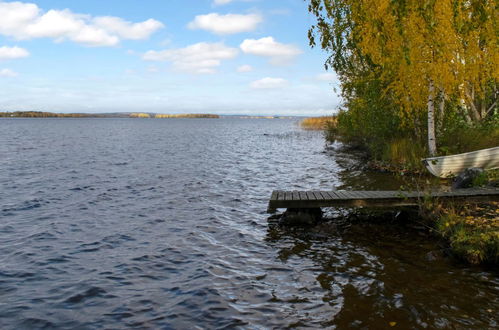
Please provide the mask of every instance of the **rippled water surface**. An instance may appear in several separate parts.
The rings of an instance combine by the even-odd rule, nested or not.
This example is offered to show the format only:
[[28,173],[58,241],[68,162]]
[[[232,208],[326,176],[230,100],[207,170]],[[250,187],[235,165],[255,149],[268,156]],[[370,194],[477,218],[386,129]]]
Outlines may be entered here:
[[255,120],[226,118],[217,120],[45,119],[0,119],[0,325],[2,329],[43,328],[211,328],[354,327],[385,328],[391,325],[400,328],[493,328],[498,326],[497,314],[499,283],[495,272],[462,266],[441,255],[439,243],[416,229],[396,221],[390,223],[333,221],[308,229],[287,229],[269,225],[265,211],[272,189],[333,189],[337,187],[382,188],[394,183],[390,177],[373,177],[347,168],[352,164],[349,156],[324,143],[321,133],[299,130],[294,120]]

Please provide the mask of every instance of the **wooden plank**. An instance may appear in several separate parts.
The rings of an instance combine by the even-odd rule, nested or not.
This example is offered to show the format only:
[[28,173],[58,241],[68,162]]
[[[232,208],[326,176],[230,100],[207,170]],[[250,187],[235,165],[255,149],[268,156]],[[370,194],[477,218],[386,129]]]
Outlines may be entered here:
[[338,196],[332,191],[331,191],[324,192],[329,196],[329,200],[334,200],[338,199]]
[[343,191],[343,194],[347,196],[350,199],[362,199],[361,195],[356,191]]
[[322,197],[323,200],[326,201],[331,201],[332,199],[328,192],[329,191],[320,191],[320,193]]
[[323,191],[320,192],[320,193],[322,196],[324,200],[331,200],[331,198],[327,192]]
[[316,200],[316,198],[313,192],[309,191],[305,192],[309,201],[310,199],[311,201]]
[[367,192],[366,192],[372,199],[387,198],[394,198],[395,196],[392,191],[369,191]]
[[314,197],[315,195],[316,200],[324,200],[324,198],[320,192],[318,191],[313,191]]
[[447,192],[440,192],[436,191],[430,192],[406,191],[273,191],[268,206],[268,211],[274,211],[278,208],[304,208],[337,207],[386,207],[415,206],[419,203],[419,199],[425,196],[432,196],[441,200],[452,200],[460,202],[471,202],[499,201],[499,189],[470,189],[466,190],[459,190]]
[[345,194],[344,191],[335,191],[335,193],[338,197],[338,198],[343,200],[345,199],[349,199],[348,195]]
[[369,193],[371,193],[373,198],[396,198],[400,197],[400,192],[392,191],[372,191]]
[[372,199],[377,197],[376,193],[373,191],[357,191],[357,193],[360,198],[367,199]]
[[334,198],[332,199],[337,199],[341,198],[336,194],[336,191],[330,191],[328,193]]

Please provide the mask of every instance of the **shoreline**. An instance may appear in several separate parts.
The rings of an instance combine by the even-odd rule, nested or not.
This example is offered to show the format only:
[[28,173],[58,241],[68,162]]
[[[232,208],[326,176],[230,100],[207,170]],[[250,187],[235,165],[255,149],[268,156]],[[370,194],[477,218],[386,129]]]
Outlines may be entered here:
[[[468,203],[464,204],[450,203],[442,203],[436,198],[428,200],[422,200],[418,213],[422,220],[429,228],[429,234],[436,234],[438,238],[445,240],[451,255],[472,265],[499,265],[499,202]],[[440,179],[422,171],[410,170],[396,164],[389,164],[377,161],[371,158],[367,152],[363,156],[369,160],[364,166],[363,171],[372,171],[378,173],[385,173],[397,177],[405,176],[408,180],[408,185],[404,190],[411,186],[418,190],[426,191],[437,186],[441,189],[452,189],[450,179]],[[486,186],[496,189],[499,184],[496,174],[489,174],[489,179]],[[475,188],[473,186],[461,189]]]
[[[457,204],[453,203],[442,203],[436,198],[422,201],[417,210],[419,220],[411,219],[413,223],[422,222],[428,228],[428,235],[434,235],[445,242],[450,255],[471,265],[499,265],[499,202]],[[437,188],[446,190],[451,189],[452,181],[435,177],[421,169],[409,168],[401,164],[385,162],[374,159],[367,149],[361,146],[335,139],[342,146],[336,151],[351,156],[354,163],[352,169],[345,169],[346,175],[353,172],[360,172],[367,176],[371,173],[375,175],[386,175],[402,182],[401,191],[414,190],[423,191]],[[495,190],[499,185],[499,175],[497,170],[488,172],[487,185]],[[331,142],[331,136],[327,134],[327,129],[323,128],[325,135],[325,140]]]

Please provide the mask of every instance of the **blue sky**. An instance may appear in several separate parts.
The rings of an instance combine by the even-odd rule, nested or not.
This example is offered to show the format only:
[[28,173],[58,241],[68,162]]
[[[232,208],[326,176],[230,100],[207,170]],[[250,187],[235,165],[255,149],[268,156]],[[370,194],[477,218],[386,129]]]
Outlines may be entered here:
[[325,72],[323,64],[328,55],[322,51],[308,47],[307,30],[315,21],[307,11],[307,3],[301,0],[111,0],[11,2],[0,1],[0,111],[31,110],[62,112],[103,112],[136,111],[166,113],[203,113],[281,115],[326,115],[334,112],[341,101],[333,90],[339,83],[332,72]]

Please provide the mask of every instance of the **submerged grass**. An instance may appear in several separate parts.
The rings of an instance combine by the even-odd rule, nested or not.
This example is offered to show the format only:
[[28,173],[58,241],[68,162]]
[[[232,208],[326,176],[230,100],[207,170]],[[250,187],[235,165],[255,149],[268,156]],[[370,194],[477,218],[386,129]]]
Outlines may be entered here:
[[311,117],[303,119],[300,123],[300,125],[303,129],[314,130],[330,130],[336,127],[337,122],[337,118],[334,116],[324,116],[320,117]]
[[443,237],[448,240],[454,254],[472,264],[479,264],[484,263],[497,264],[499,260],[499,205],[496,201],[489,203],[469,205],[459,207],[453,206],[445,208],[445,213],[441,214],[434,222],[435,230]]
[[[497,265],[499,262],[499,202],[494,202],[466,203],[442,202],[437,198],[433,198],[427,195],[420,204],[420,214],[427,225],[439,236],[447,241],[453,255],[471,264],[490,264]],[[480,187],[485,185],[489,187],[498,187],[499,170],[492,170],[485,173],[473,182],[473,187]]]

